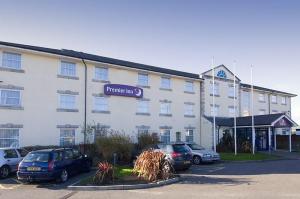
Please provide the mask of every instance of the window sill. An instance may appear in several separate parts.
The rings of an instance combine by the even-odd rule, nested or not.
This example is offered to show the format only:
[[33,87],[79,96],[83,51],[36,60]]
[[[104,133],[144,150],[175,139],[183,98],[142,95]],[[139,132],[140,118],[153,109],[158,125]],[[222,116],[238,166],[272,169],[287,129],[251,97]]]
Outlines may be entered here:
[[209,95],[211,96],[220,97],[220,95],[216,94],[215,95],[211,94]]
[[92,82],[103,83],[110,83],[110,81],[106,80],[92,79]]
[[281,105],[288,105],[285,103],[281,103]]
[[184,117],[189,118],[195,118],[197,116],[193,115],[184,115]]
[[145,88],[150,88],[148,89],[152,88],[150,86],[142,85],[135,85],[138,87]]
[[172,91],[172,89],[170,88],[160,88],[160,90],[168,91]]
[[[234,99],[234,97],[232,96],[228,96],[228,98],[233,99]],[[236,100],[238,98],[236,97],[235,97]]]
[[0,109],[15,110],[24,110],[24,107],[20,106],[14,106],[4,105],[0,105]]
[[276,102],[270,102],[273,104],[279,104]]
[[110,111],[104,111],[96,110],[92,110],[92,113],[97,113],[106,114],[110,114]]
[[137,112],[136,115],[150,116],[150,113],[145,113]]
[[69,109],[61,108],[57,108],[57,112],[79,112],[79,110],[77,109]]
[[189,94],[195,94],[195,92],[193,91],[184,91],[184,93]]
[[70,79],[75,80],[79,80],[79,77],[74,76],[70,76],[62,75],[58,74],[57,77],[58,78]]
[[0,71],[13,72],[20,73],[24,73],[26,72],[22,69],[17,69],[11,68],[0,66]]
[[159,116],[168,117],[172,117],[172,114],[164,114],[160,113]]
[[259,100],[260,103],[266,103],[266,101],[261,101]]

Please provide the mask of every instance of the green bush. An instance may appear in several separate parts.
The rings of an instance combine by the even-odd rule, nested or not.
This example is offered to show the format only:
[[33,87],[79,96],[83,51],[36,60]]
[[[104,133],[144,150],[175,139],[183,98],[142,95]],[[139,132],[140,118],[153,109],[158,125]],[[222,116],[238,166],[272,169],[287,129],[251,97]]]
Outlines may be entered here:
[[142,133],[138,135],[138,149],[141,150],[148,148],[154,145],[159,143],[159,139],[157,135],[155,134]]
[[111,162],[112,162],[113,158],[113,154],[116,153],[119,161],[130,162],[134,146],[134,145],[129,136],[120,133],[116,131],[111,130],[107,135],[108,136],[101,136],[96,139],[95,144],[96,142],[96,147],[98,152],[104,160]]
[[221,139],[219,144],[217,146],[217,151],[220,152],[233,152],[234,150],[234,139],[232,135],[228,132],[225,132],[223,135],[222,139]]

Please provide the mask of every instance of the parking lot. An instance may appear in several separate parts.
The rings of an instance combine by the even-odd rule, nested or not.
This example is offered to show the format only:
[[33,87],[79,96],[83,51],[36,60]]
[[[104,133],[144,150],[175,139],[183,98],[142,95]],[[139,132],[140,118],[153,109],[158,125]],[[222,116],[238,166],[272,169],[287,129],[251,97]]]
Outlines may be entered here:
[[74,183],[88,174],[83,174],[70,178],[68,182],[63,184],[57,184],[53,182],[26,184],[21,184],[13,177],[6,179],[0,181],[0,198],[56,198],[60,199],[73,198],[126,198],[130,199],[139,198],[181,198],[185,197],[194,198],[204,197],[207,198],[294,198],[300,198],[299,182],[300,174],[300,159],[287,160],[279,160],[244,163],[225,163],[194,166],[189,170],[182,173],[182,178],[181,182],[171,185],[157,188],[125,191],[73,191],[66,189],[67,186]]

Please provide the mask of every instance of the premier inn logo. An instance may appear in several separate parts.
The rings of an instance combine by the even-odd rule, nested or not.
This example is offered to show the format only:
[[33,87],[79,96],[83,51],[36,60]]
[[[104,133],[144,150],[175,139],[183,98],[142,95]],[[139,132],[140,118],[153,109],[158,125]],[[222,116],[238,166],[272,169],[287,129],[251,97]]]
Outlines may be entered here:
[[143,89],[141,88],[127,85],[115,84],[105,84],[104,87],[104,94],[109,95],[123,96],[127,97],[131,97],[142,98],[143,96]]

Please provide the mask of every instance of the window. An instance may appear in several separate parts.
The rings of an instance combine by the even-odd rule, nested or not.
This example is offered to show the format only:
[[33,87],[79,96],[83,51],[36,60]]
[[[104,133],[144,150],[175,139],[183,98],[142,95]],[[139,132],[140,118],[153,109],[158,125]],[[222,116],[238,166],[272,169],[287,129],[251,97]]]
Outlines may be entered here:
[[161,130],[161,142],[166,144],[169,143],[170,143],[170,130],[166,129],[162,129],[164,130]]
[[138,74],[138,85],[143,86],[148,86],[148,75],[146,74]]
[[73,154],[72,150],[65,150],[65,154],[64,158],[68,160],[71,159],[73,159]]
[[108,68],[99,67],[95,67],[95,79],[104,81],[108,81]]
[[172,88],[171,87],[171,82],[170,78],[162,77],[161,80],[161,88],[168,89]]
[[277,96],[273,95],[272,94],[271,99],[272,103],[277,103]]
[[210,94],[213,95],[219,95],[219,84],[216,84],[215,82],[214,91],[213,93],[213,85],[211,82],[210,87]]
[[250,92],[246,91],[243,91],[242,93],[242,97],[241,95],[242,99],[241,104],[243,116],[249,116],[250,114]]
[[181,132],[176,132],[176,142],[181,142]]
[[266,114],[266,110],[262,109],[260,110],[259,111],[259,115],[265,115]]
[[278,111],[276,110],[272,110],[273,115],[274,114],[278,113]]
[[108,111],[109,107],[108,109],[108,99],[105,97],[95,97],[94,100],[94,104],[95,110],[100,111]]
[[17,154],[16,150],[12,149],[7,149],[9,150],[4,150],[4,157],[5,159],[18,158],[18,154]]
[[286,98],[287,97],[283,96],[281,98],[281,103],[282,105],[286,105],[287,104],[286,99]]
[[75,145],[75,129],[61,129],[60,132],[60,146],[71,146]]
[[2,61],[2,67],[10,68],[15,69],[21,69],[21,56],[20,54],[4,52],[3,54]]
[[140,113],[149,113],[149,101],[138,101],[137,112]]
[[194,92],[194,86],[193,82],[187,81],[185,83],[185,91],[188,92]]
[[149,129],[143,128],[138,128],[138,135],[145,134],[149,134]]
[[60,74],[66,76],[76,76],[76,64],[74,63],[62,61],[61,64]]
[[165,102],[161,102],[160,107],[160,113],[163,114],[171,114],[171,103]]
[[194,114],[194,105],[190,104],[185,104],[184,107],[184,115],[186,115],[193,116]]
[[28,151],[24,149],[17,149],[17,150],[19,153],[21,157],[25,157],[28,153]]
[[229,86],[228,93],[229,98],[230,97],[234,97],[234,87],[233,86]]
[[235,111],[234,107],[228,107],[228,111],[229,117],[235,117]]
[[76,97],[73,95],[60,95],[60,108],[69,109],[75,109],[75,105]]
[[259,101],[261,102],[265,102],[265,94],[264,93],[260,93],[259,96]]
[[190,129],[186,131],[186,142],[192,143],[194,140],[193,135],[193,131],[194,130]]
[[0,129],[0,148],[9,147],[18,147],[19,145],[19,129]]
[[61,161],[63,156],[62,151],[56,151],[58,152],[54,152],[53,155],[53,160],[56,161]]
[[20,104],[20,91],[8,90],[0,90],[0,103],[1,105],[12,106],[19,106]]
[[215,116],[213,115],[218,116],[219,114],[219,106],[215,105],[214,108],[212,104],[211,106],[211,116]]

